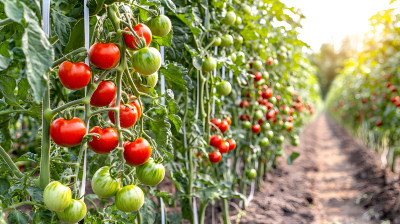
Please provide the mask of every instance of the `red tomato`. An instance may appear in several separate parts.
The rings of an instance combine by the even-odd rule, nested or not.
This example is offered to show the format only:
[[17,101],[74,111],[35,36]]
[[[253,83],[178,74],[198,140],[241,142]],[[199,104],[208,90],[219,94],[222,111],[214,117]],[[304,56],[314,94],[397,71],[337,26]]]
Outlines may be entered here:
[[228,152],[230,148],[230,146],[228,142],[226,141],[223,142],[223,143],[219,145],[218,150],[219,148],[219,152],[223,154]]
[[[129,128],[133,126],[136,122],[138,119],[138,112],[136,108],[137,107],[133,105],[133,102],[129,104],[131,107],[130,109],[128,106],[121,104],[120,105],[120,126],[124,128]],[[108,116],[110,120],[114,125],[115,123],[114,111],[109,111],[108,114]],[[110,107],[115,107],[115,98],[110,105]]]
[[55,120],[51,123],[50,130],[50,135],[53,141],[58,145],[64,147],[71,147],[79,145],[81,142],[86,133],[86,127],[84,123],[81,119],[77,118],[74,118],[70,120],[67,120],[63,118],[59,118]]
[[94,43],[96,44],[92,45],[89,51],[89,58],[91,63],[97,67],[101,68],[102,69],[110,69],[115,67],[119,64],[120,60],[120,51],[117,45],[116,45],[112,43]]
[[226,122],[228,121],[223,120],[225,121],[222,121],[219,127],[220,131],[223,133],[227,131],[229,126],[230,125]]
[[388,82],[387,81],[386,86],[388,88],[392,86],[392,83]]
[[378,127],[382,125],[382,121],[381,120],[377,120],[379,121],[376,121],[375,125]]
[[400,101],[400,97],[398,96],[392,96],[390,100],[392,100],[390,101],[394,103]]
[[268,57],[266,62],[268,65],[272,65],[274,60],[273,59],[272,57]]
[[258,134],[260,132],[261,128],[262,127],[258,124],[256,124],[252,126],[252,132],[256,134]]
[[118,131],[110,127],[103,129],[102,129],[98,126],[96,126],[91,129],[89,133],[95,133],[100,135],[100,136],[99,140],[96,136],[92,136],[92,140],[88,144],[93,151],[100,154],[107,154],[113,150],[118,146]]
[[209,157],[210,162],[213,163],[218,163],[221,159],[221,153],[218,151],[214,151],[216,152],[211,153],[208,155]]
[[293,121],[293,117],[291,116],[290,115],[287,119],[288,122],[292,122]]
[[[136,33],[138,37],[142,37],[144,38],[146,43],[146,47],[148,47],[150,45],[152,38],[152,34],[150,28],[144,24],[143,24],[140,23],[133,27],[133,29]],[[124,35],[125,42],[127,46],[127,47],[137,50],[138,48],[136,41],[138,41],[133,35],[125,34]],[[125,31],[129,31],[129,28],[125,28]]]
[[90,101],[90,105],[97,107],[101,107],[109,105],[115,97],[116,95],[116,87],[114,83],[110,81],[101,81],[100,83],[94,92],[92,96]]
[[272,88],[267,88],[266,90],[262,92],[262,97],[266,99],[268,99],[272,97],[273,93],[273,92]]
[[[129,104],[132,106],[136,107],[136,109],[138,113],[138,118],[136,119],[139,119],[141,115],[141,107],[140,109],[139,99],[133,101]],[[137,97],[135,96],[129,96],[130,100],[134,99]]]
[[276,99],[278,103],[281,99],[281,96],[280,95],[276,95]]
[[146,139],[140,138],[139,138],[132,142],[127,141],[123,144],[124,150],[124,157],[126,161],[127,164],[134,166],[138,166],[143,164],[150,158],[151,154],[152,151],[149,143]]
[[365,104],[369,101],[368,100],[367,98],[363,98],[362,101],[363,104]]
[[231,125],[231,118],[228,116],[225,120],[228,124],[229,125]]
[[77,90],[83,88],[89,84],[91,76],[91,72],[89,66],[82,62],[74,63],[68,61],[64,61],[59,67],[58,73],[60,81],[65,88],[72,90]]
[[241,121],[250,121],[250,116],[246,114],[243,114],[239,117]]
[[275,111],[274,110],[270,110],[266,115],[266,119],[269,120],[275,117]]
[[257,123],[260,125],[264,124],[265,121],[261,119],[260,120],[259,119]]
[[250,102],[246,100],[239,103],[241,104],[239,105],[241,109],[242,108],[248,108],[250,104]]
[[268,102],[267,105],[266,105],[269,110],[273,108],[274,105],[270,102]]
[[261,80],[262,78],[262,74],[260,72],[256,72],[255,75],[254,80],[257,82]]
[[234,139],[231,139],[227,140],[227,141],[229,145],[229,151],[231,151],[235,149],[236,147],[236,141]]
[[210,145],[215,147],[219,147],[222,144],[223,140],[221,136],[219,135],[213,135],[210,139]]
[[[210,122],[214,124],[215,126],[219,128],[220,124],[221,126],[222,121],[221,120],[216,118],[212,118],[211,120],[210,118]],[[215,130],[214,126],[213,128],[212,126],[212,130]]]

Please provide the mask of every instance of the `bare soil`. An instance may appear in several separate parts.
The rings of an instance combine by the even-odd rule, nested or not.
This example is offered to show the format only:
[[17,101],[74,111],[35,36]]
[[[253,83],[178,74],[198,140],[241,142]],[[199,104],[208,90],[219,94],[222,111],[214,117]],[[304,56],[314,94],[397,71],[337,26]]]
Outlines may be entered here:
[[261,187],[261,191],[257,192],[247,210],[245,216],[241,218],[240,223],[273,223],[298,224],[302,223],[337,224],[381,223],[386,220],[390,223],[400,223],[399,181],[389,172],[382,168],[379,157],[373,150],[369,149],[326,115],[322,114],[304,130],[300,138],[302,143],[297,147],[287,147],[288,155],[293,151],[300,152],[300,157],[295,160],[293,165],[287,165],[284,159],[280,159],[278,168],[270,172]]

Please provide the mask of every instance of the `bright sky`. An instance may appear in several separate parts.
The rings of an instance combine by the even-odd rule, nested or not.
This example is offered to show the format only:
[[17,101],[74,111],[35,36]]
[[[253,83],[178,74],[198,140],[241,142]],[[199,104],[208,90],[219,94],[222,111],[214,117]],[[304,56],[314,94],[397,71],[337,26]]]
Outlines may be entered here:
[[303,28],[300,32],[299,38],[309,44],[314,51],[318,51],[322,43],[332,42],[339,46],[341,40],[348,35],[361,35],[361,36],[369,30],[369,18],[381,10],[392,8],[395,6],[393,5],[389,5],[390,0],[284,0],[283,2],[289,6],[293,6],[300,9],[307,18],[302,21]]

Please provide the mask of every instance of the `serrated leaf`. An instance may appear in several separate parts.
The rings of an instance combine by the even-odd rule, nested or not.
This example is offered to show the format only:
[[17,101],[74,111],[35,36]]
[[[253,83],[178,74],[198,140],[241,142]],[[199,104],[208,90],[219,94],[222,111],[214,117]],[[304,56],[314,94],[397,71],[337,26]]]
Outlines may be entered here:
[[193,57],[192,61],[193,65],[197,70],[201,70],[202,68],[202,58],[198,56],[194,57]]
[[28,152],[26,153],[17,159],[17,161],[31,161],[37,163],[39,161],[38,156],[38,155],[31,152]]
[[71,27],[70,23],[77,21],[74,18],[68,17],[61,13],[56,10],[51,10],[52,21],[56,32],[62,45],[64,46],[68,44],[69,39],[71,32]]
[[18,91],[17,95],[19,100],[25,100],[27,97],[29,89],[30,88],[28,80],[24,78],[22,78],[18,83]]
[[0,179],[0,195],[6,195],[4,194],[8,193],[9,187],[10,189],[10,184],[7,179]]
[[150,121],[150,126],[152,131],[156,136],[155,140],[156,140],[157,145],[160,149],[165,150],[170,143],[171,133],[171,124],[166,120],[166,116],[159,116]]
[[156,220],[156,204],[151,200],[146,197],[145,198],[144,203],[140,210],[140,212],[142,219],[142,223],[145,224],[154,224]]
[[180,128],[181,130],[182,121],[180,117],[178,115],[174,114],[171,114],[168,116],[170,120],[171,120],[174,125],[177,132],[179,132]]
[[2,93],[6,100],[8,104],[15,106],[19,106],[19,105],[16,98],[15,99],[14,91],[16,87],[16,80],[12,77],[6,75],[2,75],[1,77],[0,75],[0,92]]
[[18,210],[13,210],[15,211],[10,212],[8,216],[8,223],[17,224],[24,224],[28,223],[29,216],[26,214]]
[[27,188],[27,191],[34,201],[38,203],[43,202],[43,190],[40,188],[31,186]]
[[152,40],[156,42],[158,45],[162,46],[171,47],[171,45],[173,37],[173,30],[171,30],[166,36],[162,37],[153,36],[153,39]]
[[170,87],[171,89],[184,90],[187,86],[185,81],[182,77],[187,73],[187,69],[184,67],[175,63],[171,63],[167,65],[160,68],[160,74],[161,72],[164,76],[167,83]]

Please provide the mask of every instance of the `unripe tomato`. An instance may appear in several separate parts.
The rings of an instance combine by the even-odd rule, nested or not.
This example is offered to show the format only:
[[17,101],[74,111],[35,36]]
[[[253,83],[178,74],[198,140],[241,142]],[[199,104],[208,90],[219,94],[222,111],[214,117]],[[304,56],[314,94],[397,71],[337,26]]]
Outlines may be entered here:
[[[144,38],[146,43],[145,45],[147,48],[150,44],[152,39],[152,33],[149,27],[144,24],[139,23],[133,27],[134,32],[136,33],[138,37],[140,37]],[[127,46],[128,47],[135,50],[138,50],[139,48],[137,44],[138,42],[139,44],[139,40],[134,37],[134,35],[125,34],[124,32],[124,39]],[[129,28],[125,28],[125,31],[129,31]]]
[[236,54],[235,53],[231,53],[228,57],[230,58],[232,62],[235,62],[237,58]]
[[262,113],[266,113],[268,110],[267,106],[263,105],[260,105],[259,108],[260,111],[261,109]]
[[209,58],[203,59],[202,66],[202,71],[205,73],[210,72],[214,70],[216,68],[217,64],[215,59],[211,57],[207,57]]
[[74,118],[70,120],[67,120],[63,118],[59,118],[55,120],[51,123],[50,130],[50,135],[53,141],[58,145],[64,147],[73,147],[79,145],[82,141],[82,140],[86,133],[86,127],[84,123],[81,119],[77,118]]
[[212,45],[212,46],[216,47],[214,46],[220,46],[221,42],[221,38],[217,36],[212,39],[214,41]]
[[117,208],[121,211],[126,212],[133,212],[138,210],[143,206],[144,200],[144,194],[142,190],[142,189],[135,185],[129,185],[124,187],[118,191],[115,197],[115,204]]
[[[133,103],[128,104],[132,107],[130,108],[122,104],[120,104],[120,112],[119,110],[120,116],[120,126],[124,128],[129,128],[133,126],[135,124],[139,117],[139,113],[136,107]],[[114,111],[109,111],[108,114],[108,116],[110,120],[114,125],[115,123],[115,118]],[[110,105],[109,107],[115,107],[115,98]]]
[[290,132],[290,130],[291,132],[293,128],[293,124],[289,122],[285,122],[284,125],[285,129]]
[[254,81],[257,82],[261,80],[262,78],[262,74],[260,72],[256,72],[255,74]]
[[260,132],[261,128],[262,127],[258,124],[256,124],[252,126],[252,132],[256,134],[258,134]]
[[236,141],[234,139],[231,139],[227,140],[227,141],[229,145],[229,151],[231,151],[235,149],[236,147]]
[[242,18],[237,16],[236,19],[235,23],[236,25],[240,25],[242,22]]
[[257,110],[254,115],[254,119],[258,120],[262,119],[264,114],[263,113],[261,110]]
[[222,121],[219,127],[220,131],[223,133],[227,131],[229,126],[228,122],[224,120],[225,121]]
[[242,127],[246,129],[250,129],[252,125],[251,125],[250,121],[243,121],[242,123]]
[[300,142],[299,138],[300,137],[296,135],[296,136],[293,137],[291,143],[293,146],[298,146]]
[[270,139],[274,136],[274,132],[270,130],[271,131],[267,131],[266,134],[266,136]]
[[101,81],[100,83],[94,92],[91,98],[90,103],[91,106],[99,107],[103,107],[109,105],[115,97],[116,95],[116,87],[114,83],[110,81]]
[[229,143],[226,141],[223,142],[223,143],[218,146],[218,149],[221,154],[227,153],[229,151],[230,147]]
[[271,129],[271,127],[269,123],[268,122],[264,122],[266,123],[263,123],[261,127],[262,131],[267,131]]
[[242,11],[246,14],[250,14],[251,12],[251,7],[247,5],[242,5]]
[[220,46],[223,47],[227,47],[233,44],[233,38],[230,34],[227,34],[223,35],[221,39],[221,43]]
[[263,71],[263,78],[266,80],[270,79],[269,78],[269,74],[266,70],[264,73]]
[[214,151],[216,152],[211,153],[208,155],[209,157],[210,162],[213,163],[218,163],[221,159],[221,153],[218,151]]
[[70,188],[64,185],[57,181],[52,181],[54,182],[49,183],[44,190],[43,195],[43,199],[46,206],[49,210],[54,211],[60,212],[67,208],[70,204],[72,199],[72,194]]
[[149,143],[146,139],[140,138],[139,138],[132,142],[127,141],[123,144],[124,150],[124,157],[126,161],[127,164],[134,166],[138,166],[143,164],[150,158],[152,150]]
[[86,216],[87,210],[86,204],[80,200],[78,200],[72,199],[70,204],[64,211],[60,212],[56,212],[57,215],[60,220],[66,223],[70,224],[77,223],[83,219]]
[[[242,36],[238,35],[234,40],[234,44],[237,45],[242,45],[244,40]],[[237,53],[241,55],[238,55],[238,59],[242,60],[242,58],[243,60],[245,56],[243,52],[242,53],[241,51]]]
[[91,149],[95,152],[99,154],[107,154],[115,149],[118,145],[118,131],[110,127],[103,129],[102,129],[98,126],[96,126],[91,129],[89,133],[95,133],[100,135],[100,136],[99,140],[96,136],[92,136],[92,140],[88,144]]
[[262,68],[262,62],[258,60],[254,61],[253,65],[254,69],[259,70]]
[[140,75],[140,78],[136,78],[135,76],[134,81],[135,85],[140,92],[146,93],[150,92],[150,89],[155,87],[158,81],[158,74],[157,72],[153,74],[148,76],[146,76]]
[[231,24],[235,23],[236,19],[236,15],[235,12],[231,11],[230,10],[222,20],[221,22],[226,25],[233,25]]
[[91,184],[93,192],[101,198],[106,198],[114,196],[120,189],[122,184],[121,179],[115,179],[111,177],[110,172],[110,167],[106,166],[104,166],[97,170],[93,176]]
[[148,186],[154,186],[158,184],[164,179],[165,173],[165,169],[163,165],[159,163],[155,163],[153,159],[151,157],[147,162],[142,165],[138,166],[136,169],[136,175],[140,182]]
[[89,58],[91,63],[97,67],[107,70],[115,67],[119,64],[120,60],[120,51],[117,45],[116,45],[112,43],[94,43],[96,44],[92,45],[89,51]]
[[276,137],[275,140],[278,144],[282,144],[284,140],[284,136],[280,135]]
[[170,19],[166,16],[164,15],[160,15],[151,19],[146,23],[149,27],[153,35],[157,36],[162,37],[166,36],[170,31],[172,26]]
[[265,137],[263,138],[259,141],[259,145],[262,147],[264,147],[268,145],[269,143],[269,142],[268,138]]
[[156,73],[159,69],[161,65],[161,56],[160,52],[156,49],[152,47],[146,47],[136,51],[135,51],[132,57],[132,65],[135,71],[142,75],[148,76],[153,74]]
[[257,173],[255,169],[250,169],[252,170],[247,170],[245,173],[247,178],[250,179],[254,179],[256,177]]
[[232,88],[231,84],[227,81],[223,81],[221,82],[216,86],[217,92],[219,95],[226,96],[230,94],[232,89]]
[[222,143],[223,141],[222,137],[219,135],[213,135],[212,137],[211,135],[210,141],[210,145],[218,148]]
[[68,61],[64,61],[59,67],[58,73],[60,81],[65,88],[72,90],[77,90],[83,88],[89,84],[91,76],[91,72],[89,66],[82,62],[74,63]]

